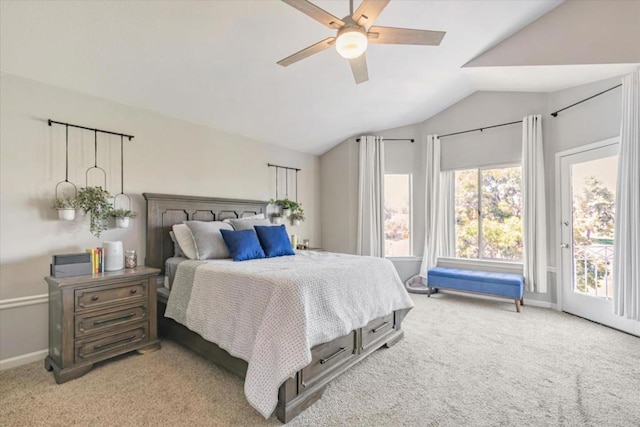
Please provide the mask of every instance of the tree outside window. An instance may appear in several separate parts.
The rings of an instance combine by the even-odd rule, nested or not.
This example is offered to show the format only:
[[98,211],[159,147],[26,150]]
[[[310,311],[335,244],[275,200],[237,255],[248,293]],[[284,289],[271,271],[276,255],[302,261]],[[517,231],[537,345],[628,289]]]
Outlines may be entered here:
[[500,168],[460,170],[455,172],[456,258],[471,258],[513,260],[521,260],[523,247],[522,236],[522,206],[521,183],[521,166]]
[[412,256],[411,228],[411,174],[385,174],[384,205],[385,252],[385,257]]

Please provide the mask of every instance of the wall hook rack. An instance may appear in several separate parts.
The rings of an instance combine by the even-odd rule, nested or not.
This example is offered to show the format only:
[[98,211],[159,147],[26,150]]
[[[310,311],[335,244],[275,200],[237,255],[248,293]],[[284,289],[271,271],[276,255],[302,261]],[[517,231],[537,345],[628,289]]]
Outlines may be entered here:
[[297,168],[278,165],[268,163],[267,166],[275,168],[276,188],[276,199],[278,199],[279,190],[278,179],[278,174],[280,169],[285,170],[286,177],[285,178],[285,190],[286,198],[290,197],[289,196],[288,189],[288,181],[289,171],[295,171],[295,201],[297,202],[298,185],[297,174],[302,169]]

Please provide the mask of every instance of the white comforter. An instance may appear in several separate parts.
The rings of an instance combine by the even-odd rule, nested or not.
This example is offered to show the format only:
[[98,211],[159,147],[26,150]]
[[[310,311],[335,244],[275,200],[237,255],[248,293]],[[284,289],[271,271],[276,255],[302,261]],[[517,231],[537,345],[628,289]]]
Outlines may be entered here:
[[169,299],[165,315],[176,320],[233,355],[249,362],[245,382],[245,394],[249,403],[267,419],[272,413],[277,403],[278,388],[282,383],[311,362],[311,348],[315,345],[330,341],[395,310],[413,308],[413,303],[390,261],[385,259],[320,252],[300,252],[293,256],[238,262],[227,260],[214,260],[206,262],[186,261],[179,265]]

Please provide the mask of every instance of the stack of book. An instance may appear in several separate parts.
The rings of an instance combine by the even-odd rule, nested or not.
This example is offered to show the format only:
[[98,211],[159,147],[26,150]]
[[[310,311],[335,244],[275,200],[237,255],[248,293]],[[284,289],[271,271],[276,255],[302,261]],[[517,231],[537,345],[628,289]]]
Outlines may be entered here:
[[94,249],[86,249],[85,252],[91,254],[92,268],[93,273],[104,273],[104,252],[102,246]]

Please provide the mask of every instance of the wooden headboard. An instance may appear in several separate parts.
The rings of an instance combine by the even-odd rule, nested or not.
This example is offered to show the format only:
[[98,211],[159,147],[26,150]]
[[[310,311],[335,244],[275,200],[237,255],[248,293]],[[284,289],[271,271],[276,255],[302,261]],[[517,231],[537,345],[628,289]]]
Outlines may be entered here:
[[145,265],[161,269],[164,274],[165,260],[173,255],[174,251],[173,244],[169,235],[173,225],[188,220],[211,221],[219,221],[229,218],[238,218],[262,213],[266,214],[266,208],[269,202],[261,201],[178,195],[143,193],[147,206],[146,251]]

